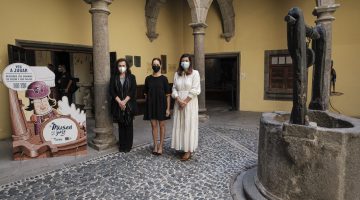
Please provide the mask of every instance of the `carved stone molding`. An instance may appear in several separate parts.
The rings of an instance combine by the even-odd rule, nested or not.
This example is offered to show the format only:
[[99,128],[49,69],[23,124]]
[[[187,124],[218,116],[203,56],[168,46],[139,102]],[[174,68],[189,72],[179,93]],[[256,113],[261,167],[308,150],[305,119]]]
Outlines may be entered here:
[[166,3],[166,0],[147,0],[146,2],[145,9],[145,13],[147,30],[146,34],[149,39],[151,42],[156,39],[159,35],[156,31],[157,18],[158,18],[160,7],[162,4]]
[[193,35],[199,35],[197,34],[205,35],[205,30],[208,26],[207,24],[203,23],[190,23],[189,26],[193,28]]
[[222,18],[223,32],[221,35],[222,38],[226,38],[225,39],[228,43],[234,35],[235,29],[235,14],[233,4],[233,0],[217,0],[217,2],[219,6]]
[[99,12],[100,13],[104,13],[108,15],[110,14],[110,10],[108,9],[108,5],[112,3],[113,0],[83,0],[87,3],[92,5],[91,9],[88,11],[91,13]]
[[317,23],[324,21],[331,21],[335,20],[335,16],[334,18],[333,14],[340,5],[338,4],[332,4],[334,5],[325,6],[321,6],[315,7],[314,12],[313,10],[313,15],[317,16],[316,24]]

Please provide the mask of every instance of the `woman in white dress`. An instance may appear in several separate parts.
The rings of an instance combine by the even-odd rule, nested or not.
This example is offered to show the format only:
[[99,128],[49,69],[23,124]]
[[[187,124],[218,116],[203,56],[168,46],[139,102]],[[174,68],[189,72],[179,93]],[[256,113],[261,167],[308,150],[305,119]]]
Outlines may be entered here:
[[171,147],[185,152],[181,159],[183,161],[189,160],[191,157],[191,153],[194,152],[198,145],[198,100],[197,96],[201,93],[200,80],[200,76],[198,71],[193,69],[193,65],[190,54],[185,54],[180,57],[179,67],[174,77],[174,81],[172,91],[172,96],[175,100],[174,111],[174,121],[172,135],[172,140]]

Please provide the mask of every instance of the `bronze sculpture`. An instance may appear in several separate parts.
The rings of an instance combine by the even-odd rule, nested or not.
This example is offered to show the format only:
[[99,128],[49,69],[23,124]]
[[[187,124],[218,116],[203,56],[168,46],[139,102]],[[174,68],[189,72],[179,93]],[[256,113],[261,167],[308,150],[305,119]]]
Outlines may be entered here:
[[324,97],[324,95],[322,95],[322,92],[328,92],[324,90],[324,70],[325,66],[326,46],[326,31],[324,27],[320,24],[315,27],[320,37],[317,39],[312,41],[312,49],[314,50],[315,54],[315,59],[313,75],[312,90],[312,97],[311,101],[309,105],[309,109],[316,110],[326,110],[326,103]]
[[314,50],[307,48],[306,38],[313,39],[318,39],[320,36],[318,32],[317,28],[310,27],[305,24],[303,14],[300,8],[295,7],[289,10],[288,15],[284,18],[287,23],[287,35],[288,49],[293,61],[293,106],[290,119],[290,122],[294,124],[299,124],[303,125],[307,124],[306,116],[307,116],[306,102],[307,98],[307,68],[313,65],[315,59]]

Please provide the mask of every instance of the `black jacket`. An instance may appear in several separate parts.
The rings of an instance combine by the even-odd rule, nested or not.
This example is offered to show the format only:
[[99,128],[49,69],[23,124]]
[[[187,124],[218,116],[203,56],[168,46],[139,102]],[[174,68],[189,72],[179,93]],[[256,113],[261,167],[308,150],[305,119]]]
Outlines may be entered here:
[[137,108],[136,105],[136,88],[137,88],[135,75],[130,74],[126,74],[125,81],[123,85],[122,85],[120,81],[120,77],[117,75],[112,76],[110,80],[109,91],[110,89],[111,103],[111,111],[114,118],[114,119],[119,120],[120,115],[119,117],[120,112],[122,112],[118,104],[114,98],[118,97],[122,100],[124,100],[127,96],[131,97],[127,104],[128,106],[127,107],[131,109],[132,117],[135,113]]

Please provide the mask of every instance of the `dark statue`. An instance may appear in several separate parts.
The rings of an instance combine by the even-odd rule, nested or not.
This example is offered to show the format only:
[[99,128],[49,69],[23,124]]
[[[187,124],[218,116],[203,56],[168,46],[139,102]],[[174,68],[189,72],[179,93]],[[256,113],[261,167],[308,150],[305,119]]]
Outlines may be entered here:
[[325,28],[321,25],[319,25],[315,27],[320,36],[318,39],[312,41],[312,49],[314,50],[315,54],[315,59],[313,75],[312,92],[312,98],[309,107],[309,109],[316,110],[326,110],[327,104],[324,99],[324,95],[321,94],[324,92],[329,92],[324,90],[324,82],[325,84],[324,77],[325,62],[326,50],[326,32]]
[[293,61],[293,106],[290,118],[290,122],[294,124],[299,124],[303,125],[307,124],[307,110],[306,106],[307,94],[307,68],[311,66],[314,62],[315,58],[314,51],[311,49],[307,48],[306,38],[312,39],[316,39],[320,37],[320,36],[316,28],[312,28],[306,25],[304,21],[303,13],[300,8],[295,7],[290,10],[284,20],[287,22],[287,37],[288,49]]

